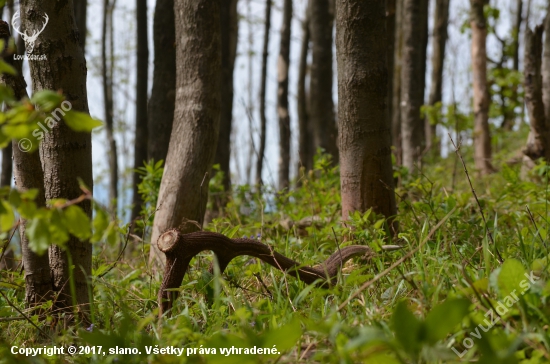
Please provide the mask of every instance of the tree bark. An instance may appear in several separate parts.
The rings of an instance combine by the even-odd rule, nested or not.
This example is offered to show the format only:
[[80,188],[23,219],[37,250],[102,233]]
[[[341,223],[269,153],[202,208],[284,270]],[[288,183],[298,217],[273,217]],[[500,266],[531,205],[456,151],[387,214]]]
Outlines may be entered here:
[[[225,192],[229,193],[231,189],[230,161],[231,149],[231,137],[233,113],[233,99],[234,91],[233,78],[237,46],[238,34],[238,23],[237,0],[226,0],[221,2],[221,33],[222,55],[222,79],[221,110],[220,129],[218,143],[215,156],[214,164],[220,164],[220,170],[224,173],[223,184]],[[227,198],[224,197],[220,199],[220,205],[226,205]]]
[[[512,58],[513,62],[512,68],[515,72],[519,70],[519,55],[521,24],[523,20],[522,14],[523,8],[523,0],[516,0],[516,14],[515,23],[512,30],[512,38],[513,54]],[[503,121],[500,127],[508,131],[512,131],[515,123],[516,113],[505,106],[504,110]],[[509,97],[510,103],[517,103],[518,99],[518,92],[517,85],[513,85],[511,88],[511,96]],[[504,103],[506,99],[503,95],[502,97]]]
[[402,148],[401,125],[401,83],[402,61],[403,39],[403,28],[402,24],[403,20],[403,0],[396,0],[396,17],[394,38],[395,46],[394,45],[393,69],[388,69],[388,71],[393,73],[392,90],[392,98],[390,101],[390,106],[392,110],[391,126],[392,128],[392,144],[396,161],[396,165],[402,165]]
[[543,78],[541,72],[543,27],[538,25],[533,33],[528,27],[525,31],[525,48],[524,71],[524,80],[525,100],[529,116],[530,124],[530,131],[526,145],[523,151],[524,155],[534,161],[540,158],[545,158],[549,162],[550,151],[548,144],[550,137],[547,119],[545,116],[545,105],[543,102]]
[[134,153],[133,192],[132,213],[131,218],[132,222],[140,216],[143,202],[142,198],[138,191],[138,185],[141,181],[141,176],[137,171],[147,159],[147,150],[148,140],[147,129],[148,125],[147,116],[148,70],[148,59],[149,53],[148,48],[147,25],[147,0],[136,0],[137,18],[137,67],[136,98],[136,119],[135,130]]
[[174,8],[174,0],[156,1],[153,27],[154,49],[154,67],[152,91],[148,106],[148,129],[149,135],[154,137],[148,138],[148,160],[152,159],[156,161],[162,160],[166,161],[166,157],[174,118],[175,98],[176,71],[175,31]]
[[472,33],[472,43],[471,48],[473,79],[474,114],[475,118],[474,125],[474,157],[476,169],[482,175],[486,175],[495,171],[491,163],[491,141],[490,130],[488,121],[489,115],[490,98],[487,81],[487,57],[486,48],[487,26],[483,10],[484,6],[488,3],[488,0],[470,0],[471,7],[470,22]]
[[73,0],[75,17],[76,22],[79,33],[79,41],[84,53],[85,53],[86,40],[87,36],[87,4],[88,0]]
[[[163,176],[160,188],[152,235],[151,262],[155,264],[164,260],[156,244],[158,237],[169,228],[180,227],[182,232],[196,231],[199,227],[190,221],[201,222],[203,218],[208,195],[208,181],[205,176],[212,166],[215,150],[211,147],[217,144],[221,109],[221,71],[220,0],[181,0],[174,3],[176,31],[176,106],[173,127]],[[201,186],[204,179],[206,186]]]
[[114,4],[109,0],[103,0],[103,18],[101,44],[101,52],[103,91],[105,120],[107,139],[109,146],[109,154],[108,158],[109,162],[109,193],[110,207],[113,214],[117,213],[118,187],[118,171],[117,148],[116,141],[114,137],[114,124],[113,101],[113,64],[114,54],[108,54],[107,49],[108,36],[113,33],[113,16]]
[[[34,93],[41,90],[62,90],[74,110],[88,113],[88,103],[86,85],[86,62],[78,38],[73,6],[71,1],[62,3],[51,0],[27,0],[21,2],[21,12],[22,26],[28,30],[41,26],[44,14],[49,14],[49,23],[36,41],[34,49],[35,54],[43,54],[48,58],[48,62],[29,62]],[[74,132],[64,123],[59,123],[45,134],[40,150],[44,175],[45,197],[46,201],[59,198],[74,199],[82,194],[78,178],[91,190],[93,189],[91,147],[91,133]],[[68,249],[64,251],[57,245],[50,246],[50,266],[54,291],[59,293],[55,304],[57,308],[69,310],[72,304],[68,270],[72,270],[75,290],[75,300],[79,307],[79,312],[85,312],[89,310],[88,279],[91,273],[92,247],[88,241],[81,241],[72,235],[67,244]],[[91,219],[91,201],[86,200],[78,204]],[[72,260],[72,267],[69,263],[67,250]]]
[[302,41],[299,62],[297,93],[297,108],[299,132],[299,155],[298,172],[297,176],[300,177],[300,168],[303,167],[307,170],[313,170],[313,158],[314,150],[308,110],[308,99],[306,89],[306,78],[308,71],[308,56],[310,37],[309,25],[310,11],[310,2],[308,1],[306,12],[302,26]]
[[334,105],[332,96],[333,74],[332,53],[333,41],[332,37],[333,25],[333,15],[330,10],[330,0],[314,0],[310,3],[311,9],[310,30],[312,45],[312,60],[310,76],[309,103],[310,119],[313,130],[315,148],[322,148],[327,153],[331,155],[335,164],[338,159],[337,136],[337,127],[335,122]]
[[397,0],[385,0],[386,22],[387,44],[387,62],[388,76],[387,99],[387,103],[391,106],[386,108],[388,113],[387,120],[391,121],[393,118],[393,108],[391,107],[393,100],[394,69],[395,67],[395,50],[396,38],[395,34],[396,28],[396,12]]
[[517,9],[513,36],[514,42],[513,65],[513,70],[519,70],[519,49],[520,41],[519,43],[521,28],[521,24],[523,19],[522,15],[523,7],[523,0],[516,0],[517,5],[516,8]]
[[260,103],[259,107],[260,113],[260,140],[257,164],[256,165],[256,184],[259,188],[263,184],[262,175],[266,141],[266,126],[265,101],[267,70],[268,51],[270,26],[271,22],[271,0],[266,0],[265,15],[265,23],[263,44],[262,61],[260,93]]
[[339,138],[342,210],[342,219],[348,219],[350,213],[357,210],[363,212],[370,208],[388,218],[394,216],[396,212],[391,155],[391,130],[387,114],[387,100],[388,74],[386,58],[387,47],[385,21],[384,3],[378,0],[337,0],[336,30],[337,61],[338,67],[338,100]]
[[283,190],[289,188],[290,168],[290,144],[291,138],[290,121],[288,101],[288,85],[289,65],[290,43],[292,15],[292,0],[284,0],[283,17],[283,23],[281,29],[280,51],[277,65],[278,69],[278,106],[279,128],[280,143],[279,148],[279,190]]
[[[52,279],[50,273],[49,260],[48,253],[40,256],[28,248],[29,241],[25,233],[26,227],[26,221],[22,219],[19,226],[19,230],[21,242],[23,264],[25,271],[25,301],[27,307],[32,307],[40,304],[52,299]],[[38,192],[35,202],[37,206],[45,206],[44,175],[38,151],[32,153],[24,152],[20,149],[16,139],[12,144],[14,167],[13,173],[15,178],[15,186],[20,191],[26,191],[30,189],[36,189]],[[4,74],[1,76],[2,82],[12,89],[17,100],[28,98],[26,89],[27,85],[22,75],[22,65],[21,61],[14,61],[13,56],[9,54],[3,60],[12,65],[19,73],[15,76],[11,76]],[[5,40],[9,38],[9,27],[7,23],[0,22],[0,33],[8,35]]]
[[11,182],[13,169],[12,150],[12,145],[8,144],[2,151],[2,168],[0,176],[0,187],[7,187],[11,186]]
[[[547,6],[547,15],[544,22],[544,30],[545,34],[544,45],[544,50],[542,64],[542,80],[543,78],[542,90],[544,107],[546,119],[546,125],[550,130],[550,35],[550,14],[550,1]],[[528,24],[527,20],[525,24]]]
[[427,33],[428,25],[428,0],[404,0],[403,9],[403,48],[401,82],[401,126],[403,165],[411,171],[420,161],[425,145],[425,134],[424,121],[421,117],[420,109],[424,102]]
[[[434,27],[432,43],[432,61],[431,84],[428,102],[428,105],[433,106],[442,101],[442,90],[444,63],[446,43],[448,35],[447,30],[449,15],[449,6],[450,0],[436,0],[434,19]],[[440,155],[440,142],[436,132],[437,124],[431,124],[429,118],[426,118],[426,133],[427,149],[433,151],[434,155]]]

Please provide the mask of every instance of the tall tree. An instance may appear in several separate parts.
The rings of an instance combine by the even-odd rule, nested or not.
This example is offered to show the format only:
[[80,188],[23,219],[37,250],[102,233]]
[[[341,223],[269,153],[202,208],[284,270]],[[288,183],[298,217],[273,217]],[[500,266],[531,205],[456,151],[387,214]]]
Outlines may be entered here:
[[330,6],[331,0],[315,0],[310,2],[311,10],[310,27],[312,46],[312,61],[310,75],[309,104],[309,113],[314,135],[315,145],[316,148],[322,148],[333,157],[334,162],[338,161],[337,133],[337,127],[335,122],[334,107],[332,90],[333,80],[333,58],[332,54],[333,40],[333,14]]
[[174,115],[175,101],[176,67],[175,35],[174,0],[156,1],[154,17],[153,31],[154,51],[154,66],[152,90],[148,106],[148,134],[155,137],[148,138],[148,160],[153,159],[157,161],[166,159]]
[[387,43],[387,62],[388,74],[387,101],[391,107],[387,107],[388,117],[390,121],[393,119],[393,109],[391,106],[393,99],[394,70],[395,66],[396,24],[397,0],[385,0],[386,23]]
[[336,31],[336,38],[338,73],[338,105],[342,214],[343,219],[348,219],[349,213],[357,210],[363,212],[370,208],[388,217],[395,216],[396,210],[391,155],[391,130],[387,114],[387,69],[386,54],[387,50],[384,3],[378,0],[337,0]]
[[[224,174],[223,185],[226,192],[231,191],[230,166],[231,144],[231,137],[233,113],[233,95],[234,91],[233,78],[238,36],[238,23],[237,0],[221,1],[221,33],[222,55],[222,79],[221,110],[220,129],[218,143],[214,163],[220,165],[220,169]],[[225,198],[221,199],[223,205]]]
[[113,49],[112,39],[113,27],[113,22],[114,0],[103,0],[103,18],[101,42],[102,81],[103,87],[104,109],[107,139],[109,146],[109,171],[110,175],[109,182],[109,199],[112,213],[117,213],[118,185],[118,158],[116,141],[114,137],[113,87],[114,53],[108,53],[107,43],[109,38],[111,40],[110,49]]
[[85,49],[87,34],[87,5],[88,0],[73,0],[75,16],[75,18],[79,34],[80,45],[85,53]]
[[[48,62],[30,62],[33,92],[44,90],[62,90],[74,110],[88,113],[88,103],[86,85],[86,63],[82,48],[74,35],[78,32],[74,16],[73,1],[59,3],[53,0],[27,0],[21,2],[21,17],[23,29],[41,29],[45,13],[50,17],[48,25],[36,40],[34,47],[34,53],[47,56]],[[91,133],[74,132],[64,123],[58,123],[45,136],[40,147],[44,177],[45,197],[46,201],[59,198],[74,199],[81,195],[79,179],[92,191],[93,186],[91,148]],[[55,245],[51,246],[49,251],[50,265],[54,289],[58,294],[55,304],[57,308],[66,309],[72,305],[71,293],[73,285],[68,284],[71,269],[74,283],[74,298],[79,306],[80,312],[87,311],[89,300],[88,292],[91,269],[92,247],[88,241],[82,241],[71,235],[65,251]],[[85,200],[79,204],[91,219],[91,204],[89,200]],[[58,51],[61,46],[64,52]]]
[[403,46],[401,80],[401,128],[403,165],[412,171],[416,163],[420,162],[421,155],[425,147],[425,140],[424,121],[421,117],[420,109],[424,102],[427,34],[428,28],[428,0],[404,0],[403,7]]
[[403,28],[402,24],[403,18],[403,4],[404,0],[396,0],[396,6],[394,40],[393,69],[388,69],[388,72],[393,72],[392,83],[392,97],[390,100],[391,117],[392,139],[392,144],[397,165],[402,165],[402,148],[401,125],[401,83],[402,61],[403,39]]
[[148,126],[147,115],[148,72],[148,60],[149,56],[147,30],[147,0],[136,0],[137,28],[137,69],[136,94],[136,117],[135,130],[134,153],[133,192],[133,204],[131,220],[135,220],[140,215],[143,202],[142,198],[138,191],[138,185],[141,179],[137,169],[143,166],[143,162],[147,160],[147,153],[148,137],[147,130]]
[[292,0],[284,0],[283,15],[283,21],[281,29],[280,51],[278,61],[278,106],[279,128],[280,143],[279,150],[279,189],[282,190],[289,187],[290,169],[290,139],[291,135],[289,110],[288,103],[288,85],[289,65],[290,43],[292,15]]
[[302,166],[307,170],[313,169],[313,158],[314,150],[312,134],[309,117],[306,87],[306,80],[308,68],[308,58],[310,38],[309,24],[310,12],[310,1],[308,1],[302,26],[302,39],[299,63],[297,94],[297,110],[299,133],[299,154],[298,173]]
[[0,187],[7,187],[11,186],[12,173],[13,171],[12,148],[11,143],[2,150],[2,161],[0,179]]
[[[442,101],[442,90],[445,52],[446,43],[448,34],[447,30],[449,15],[449,6],[450,0],[436,0],[434,18],[434,26],[432,42],[432,59],[431,86],[428,101],[428,105],[433,106]],[[437,156],[440,152],[440,144],[436,132],[436,124],[431,124],[429,118],[426,118],[426,134],[427,148],[433,150]]]
[[[49,257],[47,253],[41,256],[29,249],[29,241],[26,235],[26,221],[21,219],[19,226],[23,265],[25,270],[25,300],[27,308],[39,305],[53,298],[52,279],[50,274]],[[19,147],[18,143],[14,140],[12,146],[13,151],[15,186],[20,191],[26,191],[33,188],[38,191],[35,201],[38,206],[45,206],[44,178],[40,157],[37,151],[33,153],[23,152]],[[15,98],[19,100],[27,98],[26,83],[22,75],[22,66],[21,61],[15,61],[11,53],[7,53],[3,60],[12,65],[17,71],[17,75],[13,76],[6,74],[1,75],[2,82],[13,90]],[[8,23],[0,22],[0,37],[6,41],[9,39],[10,35]]]
[[171,137],[166,162],[166,166],[161,183],[152,234],[151,261],[155,263],[164,260],[156,244],[158,237],[169,228],[179,227],[184,234],[198,229],[196,222],[201,222],[204,216],[208,190],[208,179],[204,178],[212,166],[215,150],[211,146],[217,144],[221,107],[221,46],[220,23],[220,0],[180,0],[174,3],[176,31],[176,106]]
[[260,112],[260,140],[257,164],[256,165],[256,184],[259,186],[263,185],[262,174],[266,141],[266,123],[267,125],[265,108],[266,90],[267,67],[269,44],[269,36],[271,21],[271,0],[266,0],[265,15],[265,23],[263,45],[262,60],[260,94],[259,106]]
[[[546,106],[543,100],[543,77],[541,71],[543,27],[538,25],[533,33],[528,26],[525,31],[525,45],[524,78],[525,99],[530,121],[530,131],[526,146],[523,150],[524,155],[530,159],[532,163],[526,163],[528,167],[533,164],[538,158],[545,158],[546,161],[550,161],[550,138],[548,117],[545,113]],[[544,92],[547,95],[550,90],[545,89]],[[544,86],[548,86],[550,83],[546,82]],[[546,23],[550,22],[547,19]]]
[[488,120],[489,116],[490,97],[487,80],[487,55],[486,48],[487,24],[484,12],[484,6],[488,4],[489,0],[470,0],[471,9],[470,16],[470,23],[472,31],[472,38],[471,49],[473,80],[474,124],[474,155],[475,165],[478,172],[483,175],[488,174],[494,171],[491,161],[491,138]]

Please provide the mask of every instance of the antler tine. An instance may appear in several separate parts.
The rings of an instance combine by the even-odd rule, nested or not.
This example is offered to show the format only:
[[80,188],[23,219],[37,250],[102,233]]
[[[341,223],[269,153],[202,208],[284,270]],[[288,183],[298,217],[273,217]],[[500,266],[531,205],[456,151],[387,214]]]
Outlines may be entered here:
[[17,27],[16,22],[17,19],[20,19],[20,11],[17,11],[14,15],[12,19],[12,26],[15,31],[24,37],[28,37],[29,36],[25,33],[27,32],[21,32],[19,28]]

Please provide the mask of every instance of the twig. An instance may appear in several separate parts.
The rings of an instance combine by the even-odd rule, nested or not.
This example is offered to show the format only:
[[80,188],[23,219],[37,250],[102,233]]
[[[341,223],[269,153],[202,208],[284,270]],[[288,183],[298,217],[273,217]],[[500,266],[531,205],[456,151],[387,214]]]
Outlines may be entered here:
[[115,261],[106,271],[101,274],[97,276],[97,278],[101,278],[111,271],[114,267],[115,268],[118,262],[124,253],[125,250],[128,244],[129,238],[131,234],[129,233],[132,229],[132,223],[130,223],[128,227],[128,231],[126,237],[124,245],[120,252]]
[[483,210],[471,181],[466,165],[460,152],[460,147],[461,143],[457,146],[449,132],[448,135],[455,149],[456,153],[460,159],[464,169],[466,176],[475,199],[479,209],[484,223],[485,230],[491,242],[494,246],[497,254],[497,259],[501,265],[504,261],[494,241],[492,234],[489,229]]
[[262,286],[265,290],[267,293],[268,297],[272,300],[273,300],[273,296],[272,294],[266,285],[261,278],[262,277],[258,274],[260,273],[254,273],[254,275],[259,282],[260,282]]
[[[287,297],[288,295],[289,302],[294,312],[296,312],[297,311],[292,302],[291,297],[290,299],[290,294],[288,286],[288,282],[286,276],[286,274],[283,274],[283,277],[285,282],[285,286],[287,293]],[[277,265],[280,271],[285,272],[280,265],[275,256],[272,248],[271,245],[267,244],[266,244],[268,247],[270,251],[274,261]]]
[[15,309],[18,313],[22,315],[22,317],[32,325],[45,337],[51,337],[46,332],[39,327],[24,313],[10,301],[6,295],[0,290],[0,293],[7,302],[9,306],[10,306]]
[[389,267],[377,275],[372,279],[365,283],[353,294],[347,299],[338,307],[337,311],[340,311],[348,305],[350,301],[357,297],[363,291],[389,273],[389,272],[409,258],[422,248],[430,239],[437,229],[443,225],[446,221],[456,210],[456,206],[436,225],[435,225],[429,233],[417,247],[412,250],[403,257],[394,263]]
[[335,240],[340,257],[340,271],[342,271],[343,267],[343,259],[339,243],[335,232],[334,227],[331,227]]
[[546,248],[546,244],[541,235],[539,229],[533,216],[531,210],[530,212],[529,206],[526,206],[526,208],[528,215],[536,230],[536,232],[541,241],[541,242]]

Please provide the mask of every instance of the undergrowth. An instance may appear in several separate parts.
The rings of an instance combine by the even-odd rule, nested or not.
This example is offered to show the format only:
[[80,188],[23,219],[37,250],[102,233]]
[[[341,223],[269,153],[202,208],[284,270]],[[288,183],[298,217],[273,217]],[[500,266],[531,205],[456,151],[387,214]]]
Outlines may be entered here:
[[[62,328],[33,316],[26,320],[15,308],[24,312],[24,277],[20,271],[2,272],[0,287],[6,297],[0,297],[0,362],[52,362],[257,363],[265,362],[388,363],[448,363],[475,360],[480,363],[541,363],[550,361],[548,327],[550,288],[548,281],[548,166],[541,164],[522,179],[519,165],[498,164],[499,172],[485,178],[472,178],[495,245],[488,238],[480,211],[454,153],[432,167],[427,162],[417,177],[396,169],[398,208],[399,234],[392,243],[383,219],[371,212],[353,214],[348,222],[340,223],[339,172],[325,155],[316,157],[315,170],[300,176],[297,188],[279,194],[267,188],[257,193],[249,186],[236,186],[225,209],[204,228],[234,237],[253,236],[277,251],[306,265],[314,265],[348,244],[370,245],[378,254],[368,260],[359,259],[346,263],[335,287],[322,289],[302,282],[250,257],[236,257],[223,275],[207,271],[213,259],[208,251],[194,258],[170,317],[158,321],[157,294],[163,274],[149,268],[149,240],[152,218],[143,219],[143,240],[127,234],[128,227],[109,219],[106,211],[97,206],[94,222],[94,273],[89,285],[93,296],[91,325]],[[12,347],[84,346],[102,347],[102,353],[29,357],[11,354]],[[145,177],[140,191],[147,196],[148,214],[153,213],[162,171],[160,163],[143,169]],[[427,243],[385,275],[382,271],[420,245],[423,240]],[[267,354],[238,354],[237,348],[255,348],[271,349]],[[382,253],[381,244],[402,244],[401,251]],[[220,194],[220,176],[211,181],[211,191]],[[185,349],[181,355],[159,351],[170,347]],[[140,354],[120,354],[123,348],[136,348]],[[497,248],[505,261],[501,265],[495,255]],[[440,228],[431,230],[444,219]],[[465,146],[465,158],[471,153]],[[373,283],[360,289],[370,279]],[[119,354],[108,354],[109,348]]]

